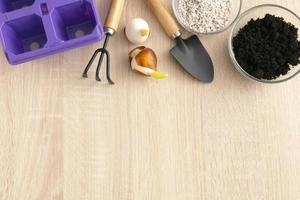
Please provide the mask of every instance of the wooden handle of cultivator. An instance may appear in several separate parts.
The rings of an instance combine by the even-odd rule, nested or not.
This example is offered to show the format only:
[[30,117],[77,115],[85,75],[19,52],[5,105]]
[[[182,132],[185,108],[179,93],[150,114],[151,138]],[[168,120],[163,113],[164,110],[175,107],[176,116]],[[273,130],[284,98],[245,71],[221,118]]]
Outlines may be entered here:
[[119,21],[120,22],[124,7],[125,7],[125,0],[112,0],[111,3],[109,12],[105,22],[104,27],[112,29],[115,31],[117,31],[119,25]]
[[148,2],[148,4],[152,12],[156,17],[167,34],[167,35],[173,39],[176,37],[180,30],[179,25],[178,27],[177,23],[174,18],[170,13],[163,1],[164,0],[147,0]]

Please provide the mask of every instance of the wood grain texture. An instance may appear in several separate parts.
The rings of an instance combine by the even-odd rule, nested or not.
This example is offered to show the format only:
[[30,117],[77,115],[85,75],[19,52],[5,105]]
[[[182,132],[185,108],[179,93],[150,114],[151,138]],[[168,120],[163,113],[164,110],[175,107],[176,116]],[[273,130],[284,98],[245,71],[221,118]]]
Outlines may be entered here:
[[[163,200],[167,199],[178,200],[300,200],[300,77],[279,85],[263,85],[246,80],[232,66],[227,51],[228,32],[200,38],[214,59],[216,75],[214,83],[210,85],[204,85],[190,78],[170,57],[168,51],[174,44],[165,34],[153,15],[149,11],[145,1],[139,0],[128,0],[120,28],[133,17],[143,17],[149,22],[152,30],[151,36],[146,45],[155,49],[159,56],[159,69],[170,74],[168,80],[158,81],[137,76],[132,73],[128,65],[127,54],[134,46],[127,43],[123,31],[119,31],[111,41],[110,48],[113,57],[112,76],[117,85],[111,86],[94,82],[94,71],[90,73],[90,78],[84,80],[80,77],[83,69],[91,54],[100,44],[95,44],[21,65],[17,68],[10,68],[3,54],[0,60],[0,136],[0,200]],[[300,14],[300,0],[250,0],[244,1],[243,10],[264,3],[275,3],[283,5]],[[109,1],[98,1],[97,5],[104,20],[109,6]]]
[[119,23],[123,15],[123,12],[126,1],[124,0],[112,0],[110,6],[110,10],[107,17],[105,22],[104,27],[114,29],[112,30],[117,31],[119,26]]
[[176,21],[174,16],[171,13],[171,9],[167,7],[166,6],[163,0],[147,0],[148,4],[149,7],[151,11],[156,17],[159,22],[164,29],[166,33],[171,39],[176,39],[174,38],[179,36],[178,35],[174,35],[180,33],[180,29]]

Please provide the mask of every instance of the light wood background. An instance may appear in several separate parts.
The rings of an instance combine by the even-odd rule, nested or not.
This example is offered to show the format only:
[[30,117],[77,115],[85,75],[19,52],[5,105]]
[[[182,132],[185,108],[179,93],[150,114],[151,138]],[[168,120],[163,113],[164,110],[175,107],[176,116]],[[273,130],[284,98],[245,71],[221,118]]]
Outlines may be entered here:
[[[155,49],[159,57],[159,69],[170,74],[168,79],[160,81],[140,77],[132,73],[128,65],[127,54],[134,46],[128,44],[122,30],[111,40],[110,49],[113,57],[112,76],[117,85],[111,86],[94,82],[94,72],[90,73],[90,78],[85,80],[80,77],[85,65],[94,49],[102,44],[97,44],[74,50],[21,65],[16,69],[9,67],[2,53],[0,64],[0,200],[167,200],[296,200],[300,199],[300,77],[279,85],[263,85],[244,79],[234,68],[230,61],[227,50],[228,32],[208,37],[200,37],[210,53],[215,63],[216,76],[213,84],[205,85],[190,78],[170,57],[168,51],[174,44],[165,35],[145,4],[144,0],[128,0],[121,26],[134,17],[142,17],[149,22],[152,30],[151,37],[146,45]],[[262,3],[277,3],[285,6],[300,14],[300,0],[279,0],[273,1],[244,0],[243,10]],[[109,1],[105,0],[97,2],[103,20],[107,12]]]

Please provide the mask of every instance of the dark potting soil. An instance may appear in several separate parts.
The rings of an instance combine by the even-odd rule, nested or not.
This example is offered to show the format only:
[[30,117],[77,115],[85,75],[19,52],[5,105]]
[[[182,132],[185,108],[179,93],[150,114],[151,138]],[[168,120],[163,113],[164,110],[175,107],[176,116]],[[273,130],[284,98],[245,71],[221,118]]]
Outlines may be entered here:
[[251,75],[259,79],[265,79],[270,80],[278,78],[281,75],[286,75],[292,66],[297,66],[300,62],[300,41],[298,41],[298,29],[293,25],[284,21],[284,18],[278,17],[268,14],[266,14],[264,18],[251,19],[246,26],[239,30],[238,34],[233,38],[233,50],[237,61],[244,70]]

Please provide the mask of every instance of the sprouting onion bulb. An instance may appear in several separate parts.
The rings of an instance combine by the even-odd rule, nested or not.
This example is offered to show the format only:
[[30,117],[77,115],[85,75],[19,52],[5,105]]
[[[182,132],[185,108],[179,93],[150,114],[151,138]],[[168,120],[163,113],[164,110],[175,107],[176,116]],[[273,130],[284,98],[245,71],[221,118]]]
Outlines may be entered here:
[[162,73],[158,71],[157,70],[157,57],[153,50],[149,48],[143,47],[145,46],[141,46],[134,49],[129,53],[129,57],[131,65],[132,70],[137,72],[145,76],[149,76],[158,79],[163,79],[168,77],[168,74]]
[[140,44],[145,42],[148,38],[150,34],[150,29],[148,23],[144,20],[140,18],[137,18],[130,20],[129,24],[128,22],[125,28],[125,33],[127,38],[131,43],[136,44]]

